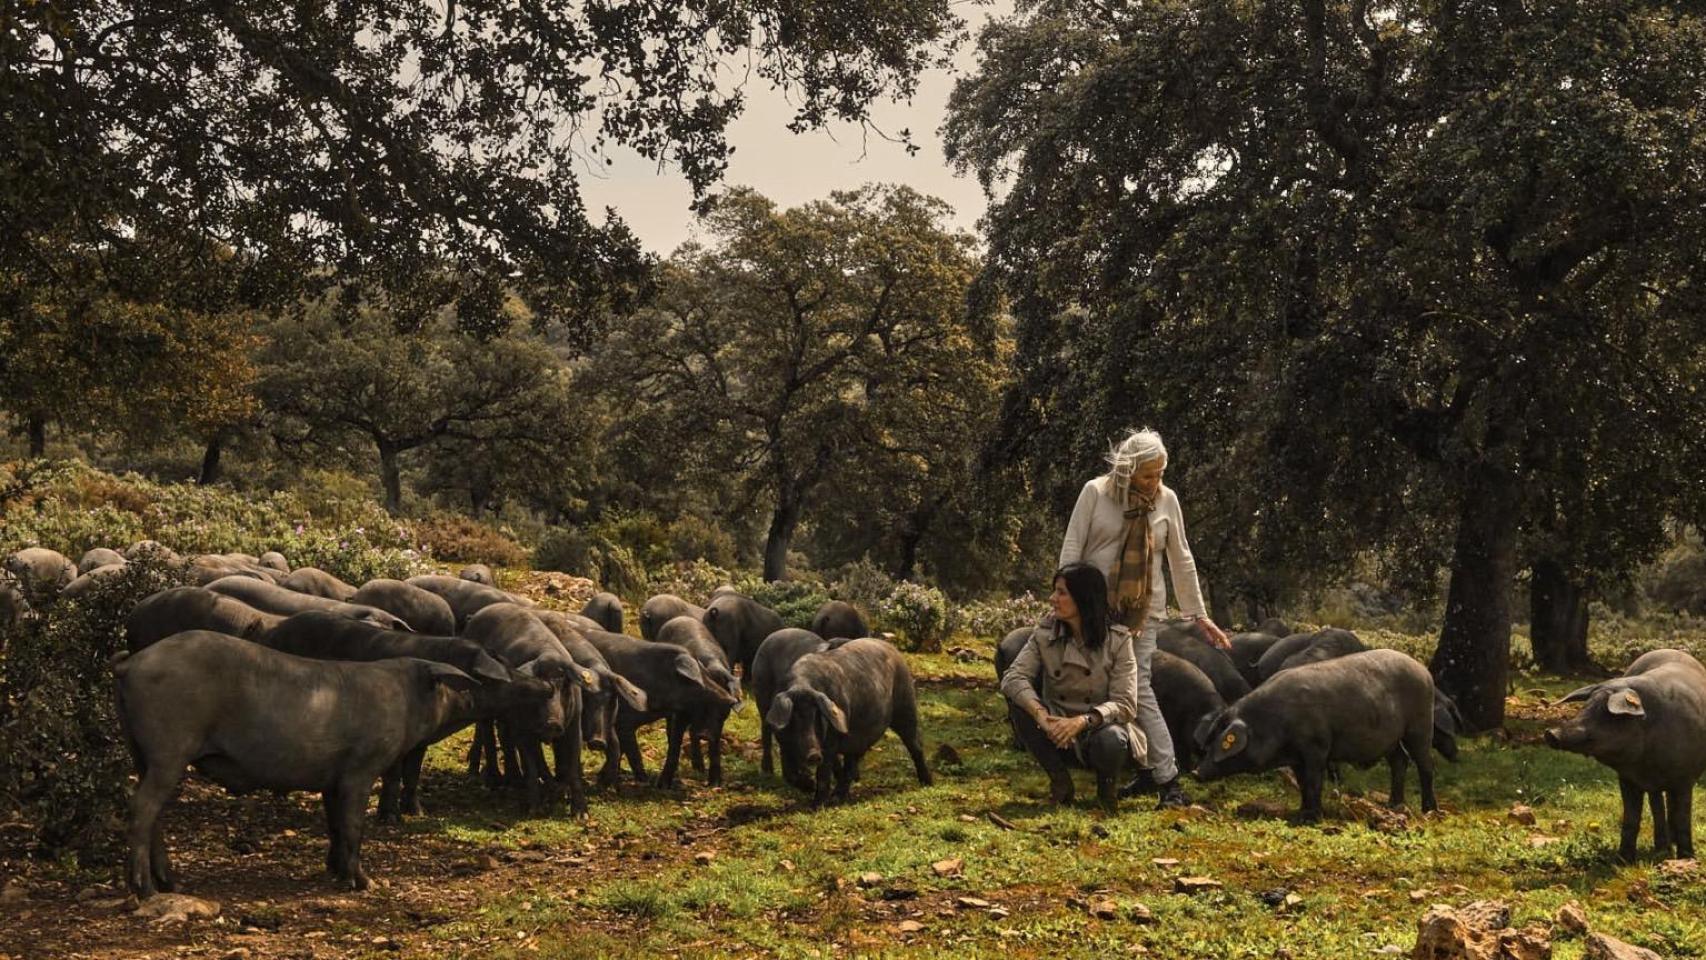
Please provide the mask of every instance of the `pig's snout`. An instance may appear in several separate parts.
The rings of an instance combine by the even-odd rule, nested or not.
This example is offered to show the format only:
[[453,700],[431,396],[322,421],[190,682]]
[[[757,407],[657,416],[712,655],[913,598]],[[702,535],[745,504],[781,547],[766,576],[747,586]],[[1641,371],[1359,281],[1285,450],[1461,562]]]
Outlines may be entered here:
[[1548,728],[1544,733],[1543,738],[1546,745],[1552,748],[1562,748],[1563,743],[1561,733],[1557,728]]
[[1545,744],[1550,748],[1577,752],[1581,752],[1588,739],[1585,729],[1579,728],[1553,727],[1545,730],[1543,737]]
[[552,720],[545,722],[542,728],[542,739],[553,740],[560,738],[565,732],[565,725],[559,720]]
[[597,750],[605,749],[606,741],[603,735],[594,733],[586,738],[586,744],[590,749]]
[[814,746],[807,751],[806,756],[806,761],[811,764],[816,764],[822,761],[822,756],[821,748]]

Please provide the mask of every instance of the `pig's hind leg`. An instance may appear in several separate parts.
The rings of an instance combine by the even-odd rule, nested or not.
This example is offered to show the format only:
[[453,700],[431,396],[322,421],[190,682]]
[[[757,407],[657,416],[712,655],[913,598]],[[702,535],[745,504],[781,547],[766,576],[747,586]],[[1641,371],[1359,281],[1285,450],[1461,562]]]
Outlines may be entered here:
[[1683,781],[1673,786],[1669,791],[1669,818],[1671,838],[1675,843],[1677,857],[1684,859],[1693,859],[1695,855],[1692,840],[1692,797],[1694,786],[1693,781]]
[[[1416,766],[1421,798],[1421,808],[1424,813],[1434,812],[1438,808],[1434,785],[1434,762],[1431,750],[1433,733],[1430,719],[1428,724],[1409,731],[1404,737],[1400,748]],[[1393,782],[1395,786],[1393,794],[1393,806],[1397,806],[1403,791],[1403,782],[1398,768],[1394,767]]]
[[147,763],[138,754],[137,765],[142,774],[131,802],[131,820],[128,838],[129,852],[128,879],[131,890],[142,900],[158,892],[170,892],[176,887],[163,837],[160,820],[165,804],[170,801],[182,777],[187,762],[172,764],[156,759]]
[[920,737],[915,689],[909,677],[903,677],[897,682],[894,694],[890,727],[902,741],[914,764],[917,777],[920,785],[929,786],[934,782],[927,765]]
[[1665,793],[1662,789],[1648,791],[1647,798],[1653,823],[1654,851],[1661,859],[1668,856],[1673,840],[1671,825],[1667,815]]

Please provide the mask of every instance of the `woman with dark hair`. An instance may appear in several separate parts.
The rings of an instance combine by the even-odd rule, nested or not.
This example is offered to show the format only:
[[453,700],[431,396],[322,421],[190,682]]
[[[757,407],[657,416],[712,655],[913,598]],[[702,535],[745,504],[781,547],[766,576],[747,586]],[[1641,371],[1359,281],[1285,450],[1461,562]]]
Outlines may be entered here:
[[1146,738],[1133,722],[1138,712],[1138,668],[1131,631],[1114,621],[1108,602],[1106,574],[1092,564],[1077,563],[1065,565],[1055,574],[1050,601],[1054,612],[1044,617],[1003,675],[1000,689],[1009,701],[1014,730],[1050,778],[1050,798],[1058,804],[1071,801],[1074,789],[1068,766],[1075,764],[1094,770],[1099,802],[1111,813],[1116,806],[1122,770],[1144,759]]

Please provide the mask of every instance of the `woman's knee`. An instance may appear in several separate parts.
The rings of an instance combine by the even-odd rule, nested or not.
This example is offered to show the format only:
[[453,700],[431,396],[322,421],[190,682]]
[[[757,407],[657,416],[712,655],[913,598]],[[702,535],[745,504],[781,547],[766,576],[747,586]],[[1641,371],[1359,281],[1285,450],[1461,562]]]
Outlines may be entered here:
[[1128,731],[1121,725],[1103,727],[1091,733],[1085,745],[1084,753],[1091,766],[1102,772],[1116,772],[1126,765],[1131,755],[1131,746]]

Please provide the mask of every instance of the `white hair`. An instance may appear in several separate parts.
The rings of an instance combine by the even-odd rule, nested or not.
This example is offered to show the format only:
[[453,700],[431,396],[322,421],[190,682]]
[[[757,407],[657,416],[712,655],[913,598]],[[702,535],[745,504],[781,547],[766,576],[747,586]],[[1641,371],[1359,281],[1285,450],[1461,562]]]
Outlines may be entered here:
[[1105,459],[1110,466],[1109,479],[1116,501],[1124,503],[1129,489],[1130,479],[1140,465],[1167,457],[1167,452],[1160,434],[1148,427],[1130,432],[1124,439],[1112,445]]

